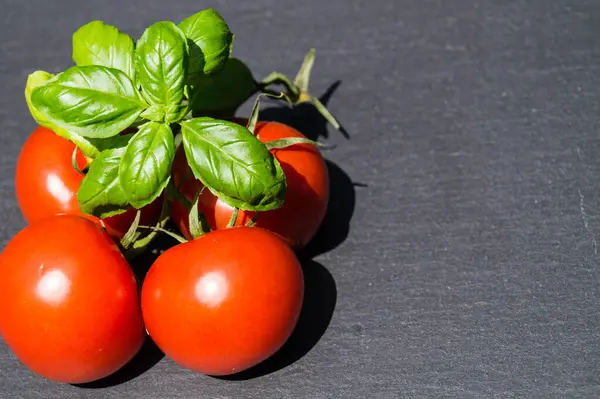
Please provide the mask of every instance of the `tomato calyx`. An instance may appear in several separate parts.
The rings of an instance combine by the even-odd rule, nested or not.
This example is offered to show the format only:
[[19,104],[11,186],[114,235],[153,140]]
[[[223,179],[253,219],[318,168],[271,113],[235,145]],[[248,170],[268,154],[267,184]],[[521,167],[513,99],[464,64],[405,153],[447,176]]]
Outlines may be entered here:
[[[317,147],[325,147],[325,145],[319,142],[311,140],[305,137],[289,137],[270,141],[265,143],[264,144],[268,150],[285,148],[299,144],[311,144]],[[276,98],[282,98],[285,93],[280,93],[278,95],[267,93],[260,93],[257,97],[253,106],[253,108],[247,122],[246,127],[250,132],[256,135],[256,125],[259,118],[261,97],[266,96]]]
[[260,111],[260,101],[263,96],[278,99],[286,98],[285,93],[281,92],[263,92],[259,93],[255,101],[250,115],[247,122],[246,127],[250,132],[256,135],[256,124],[257,124]]
[[258,84],[261,92],[267,94],[277,95],[278,92],[270,88],[271,85],[281,85],[285,87],[286,91],[283,96],[284,100],[293,106],[303,103],[312,103],[322,116],[336,129],[340,130],[340,124],[336,119],[320,100],[311,94],[309,90],[310,79],[315,58],[315,49],[313,48],[308,51],[300,68],[294,80],[290,80],[290,78],[283,74],[278,72],[273,72],[268,75]]

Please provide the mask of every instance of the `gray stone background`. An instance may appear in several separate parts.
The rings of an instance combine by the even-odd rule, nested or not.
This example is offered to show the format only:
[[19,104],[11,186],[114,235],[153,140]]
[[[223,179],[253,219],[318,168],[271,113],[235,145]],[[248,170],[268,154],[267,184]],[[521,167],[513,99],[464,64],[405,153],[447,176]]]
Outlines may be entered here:
[[308,48],[317,47],[317,59],[311,90],[325,98],[349,135],[349,139],[327,126],[309,106],[292,112],[272,103],[265,103],[264,118],[283,119],[335,148],[324,151],[331,170],[333,195],[328,220],[305,262],[307,299],[299,328],[286,348],[267,364],[229,381],[186,372],[148,345],[134,363],[113,378],[93,386],[79,387],[58,384],[36,377],[18,363],[3,343],[0,347],[0,397],[5,398],[507,398],[600,398],[600,347],[598,245],[600,229],[599,154],[600,4],[594,0],[361,0],[147,1],[2,0],[0,10],[0,239],[3,246],[24,224],[15,200],[13,175],[17,153],[34,126],[22,95],[27,75],[37,68],[57,72],[70,65],[71,33],[91,19],[102,19],[137,37],[148,24],[160,19],[179,20],[202,8],[214,7],[224,15],[236,37],[234,54],[247,62],[259,78],[275,69],[293,76]]

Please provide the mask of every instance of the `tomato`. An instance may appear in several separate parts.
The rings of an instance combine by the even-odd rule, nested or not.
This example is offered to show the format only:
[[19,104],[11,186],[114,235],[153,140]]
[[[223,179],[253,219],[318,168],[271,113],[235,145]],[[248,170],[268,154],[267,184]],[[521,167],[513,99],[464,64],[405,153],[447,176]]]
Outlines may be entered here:
[[11,240],[0,255],[0,332],[7,345],[24,364],[37,374],[59,382],[76,383],[90,382],[112,374],[129,361],[142,346],[145,336],[139,301],[138,286],[132,271],[116,245],[98,224],[74,215],[60,215],[47,218],[26,227]]
[[[317,231],[325,215],[329,198],[329,184],[327,167],[319,151],[312,144],[300,144],[281,149],[275,149],[271,151],[283,168],[288,184],[284,205],[279,209],[260,213],[256,222],[256,227],[261,227],[277,234],[295,248],[302,248],[311,240]],[[220,229],[226,227],[234,210],[207,190],[203,190],[199,200],[199,209],[205,216],[212,229]],[[173,181],[183,195],[191,202],[202,187],[201,181],[195,180],[187,163],[182,146],[177,152],[173,166]],[[260,140],[265,142],[292,137],[304,137],[300,132],[286,125],[275,122],[261,122],[257,124],[255,132]],[[172,218],[183,234],[189,239],[188,211],[180,202],[174,201],[172,208]],[[254,217],[255,213],[240,211],[235,225],[244,225]],[[235,119],[236,123],[245,124],[245,120]]]
[[281,239],[265,230],[251,227],[233,227],[208,233],[190,242],[173,247],[162,254],[150,268],[142,287],[142,311],[147,330],[160,349],[177,363],[192,370],[211,375],[226,375],[241,371],[259,363],[275,353],[289,337],[298,319],[302,303],[304,286],[302,270],[294,253]]
[[[87,217],[99,223],[97,218],[83,214],[79,207],[76,194],[84,176],[72,168],[72,154],[76,147],[73,143],[55,134],[50,130],[44,127],[38,127],[30,136],[23,146],[17,162],[16,173],[16,194],[19,205],[24,217],[29,224],[50,216],[63,213],[74,214]],[[102,219],[109,234],[119,240],[127,231],[135,218],[137,211],[132,208],[122,214]],[[140,224],[154,224],[160,214],[162,207],[162,198],[143,208]],[[81,170],[86,166],[88,160],[77,150],[77,162]]]

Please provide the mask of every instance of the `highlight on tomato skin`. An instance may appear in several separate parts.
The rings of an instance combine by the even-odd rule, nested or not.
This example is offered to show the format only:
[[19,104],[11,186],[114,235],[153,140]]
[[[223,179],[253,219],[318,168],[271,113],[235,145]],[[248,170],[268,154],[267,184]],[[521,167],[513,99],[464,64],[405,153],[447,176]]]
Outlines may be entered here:
[[[301,249],[314,237],[325,216],[329,199],[329,183],[327,165],[319,152],[312,144],[298,144],[286,148],[270,150],[281,164],[287,180],[287,189],[284,203],[281,208],[259,213],[255,226],[264,228],[280,236],[291,246],[296,249]],[[200,194],[198,206],[212,229],[226,228],[233,212],[233,208],[219,199],[207,189]],[[203,186],[201,182],[195,179],[187,163],[183,148],[179,148],[173,164],[173,183],[190,203]],[[280,123],[259,121],[256,126],[257,137],[264,142],[293,137],[306,138],[301,133],[289,126]],[[181,202],[174,200],[172,206],[171,218],[186,238],[191,239],[188,220],[189,212]],[[239,210],[235,226],[241,226],[249,223],[257,213]],[[236,118],[232,121],[244,126],[248,120]]]
[[148,333],[165,354],[182,366],[200,373],[212,375],[227,375],[245,370],[263,361],[272,355],[287,341],[297,322],[303,301],[304,285],[302,269],[293,251],[278,237],[263,229],[251,227],[232,227],[211,232],[187,243],[178,245],[166,251],[155,261],[147,275],[142,288],[142,312]]
[[[17,162],[15,183],[16,195],[19,206],[26,221],[32,223],[56,214],[72,214],[85,217],[99,224],[99,218],[82,214],[77,201],[77,192],[84,176],[72,167],[72,154],[76,148],[73,143],[57,135],[49,129],[41,126],[34,130],[25,143],[21,151]],[[107,231],[116,241],[123,237],[135,218],[137,211],[132,208],[124,213],[103,219]],[[162,196],[142,209],[140,224],[154,224],[158,218],[162,209]],[[76,156],[77,163],[80,169],[85,168],[88,162],[78,149]]]
[[61,215],[49,217],[26,226],[6,246],[0,255],[0,334],[10,349],[22,363],[34,372],[51,380],[68,383],[83,383],[98,380],[115,372],[127,363],[139,351],[146,337],[140,308],[137,282],[129,265],[112,239],[95,223],[75,215]]

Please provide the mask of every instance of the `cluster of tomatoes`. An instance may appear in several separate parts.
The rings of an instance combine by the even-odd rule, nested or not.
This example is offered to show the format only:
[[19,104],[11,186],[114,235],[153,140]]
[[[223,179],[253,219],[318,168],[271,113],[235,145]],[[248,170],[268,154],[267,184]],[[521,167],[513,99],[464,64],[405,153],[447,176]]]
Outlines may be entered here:
[[[149,204],[105,217],[83,212],[77,194],[93,160],[69,139],[47,127],[39,126],[29,137],[23,147],[16,168],[16,193],[19,206],[28,224],[5,247],[0,255],[0,336],[21,362],[37,374],[56,381],[74,383],[95,381],[116,372],[132,359],[149,336],[166,355],[182,366],[208,375],[225,375],[239,372],[260,363],[276,352],[290,336],[297,322],[302,305],[304,288],[302,268],[295,254],[312,239],[324,218],[329,197],[329,184],[326,164],[316,146],[299,132],[284,124],[256,120],[254,112],[250,120],[228,117],[226,122],[247,127],[263,143],[280,143],[267,147],[285,174],[285,199],[280,207],[261,212],[233,207],[214,190],[206,187],[191,169],[186,148],[178,142],[170,171],[168,188]],[[177,237],[180,243],[160,254],[142,281],[138,281],[130,264],[132,239],[146,238],[161,232]],[[112,187],[108,186],[96,195],[105,195]]]
[[[84,214],[77,208],[76,191],[84,175],[72,167],[71,158],[75,145],[40,126],[25,143],[17,163],[16,190],[19,206],[29,224],[8,243],[0,256],[0,333],[5,342],[21,361],[33,371],[52,380],[73,383],[89,382],[112,374],[129,361],[140,349],[148,333],[164,353],[183,366],[205,374],[224,375],[239,372],[263,361],[280,348],[290,335],[297,321],[303,300],[303,280],[301,267],[291,247],[299,250],[312,238],[324,217],[328,199],[328,181],[326,165],[317,149],[312,144],[300,144],[271,151],[283,166],[288,182],[285,204],[277,210],[262,212],[251,227],[246,226],[254,215],[240,210],[234,227],[227,227],[233,209],[206,190],[202,191],[198,205],[213,231],[170,248],[158,257],[143,282],[140,295],[134,273],[117,244],[135,218],[135,210],[101,220]],[[190,201],[202,188],[201,183],[189,175],[183,152],[178,152],[172,178]],[[259,122],[256,129],[259,139],[267,141],[288,137],[300,137],[300,133],[288,126],[272,122]],[[171,218],[183,234],[189,237],[188,212],[181,202],[172,200]],[[161,198],[141,211],[142,220],[149,224],[158,218],[165,198]],[[79,158],[83,170],[85,159]]]

